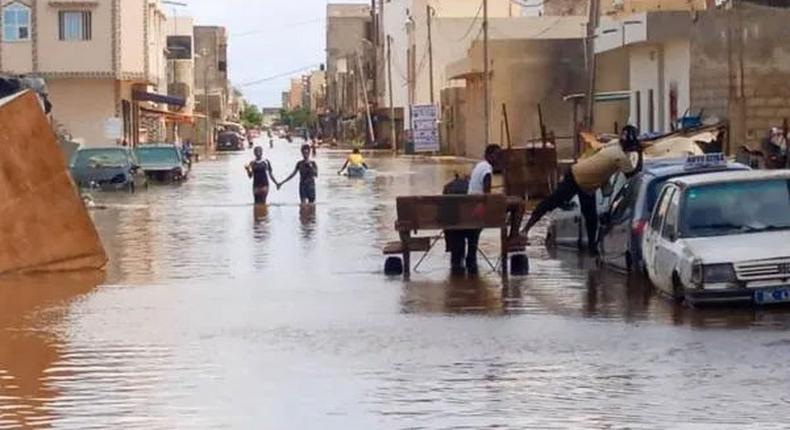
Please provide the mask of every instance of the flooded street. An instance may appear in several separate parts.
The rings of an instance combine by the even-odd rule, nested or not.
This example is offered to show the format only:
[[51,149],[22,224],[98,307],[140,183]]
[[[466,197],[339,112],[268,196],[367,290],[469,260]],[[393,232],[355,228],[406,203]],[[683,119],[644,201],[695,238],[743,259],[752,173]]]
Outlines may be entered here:
[[[182,186],[157,187],[135,194],[100,194],[96,199],[108,208],[92,213],[111,258],[107,273],[3,279],[0,284],[0,428],[123,429],[508,429],[591,428],[595,429],[732,428],[785,428],[790,420],[790,331],[790,313],[786,310],[718,309],[688,310],[655,296],[642,281],[595,269],[595,264],[572,253],[550,253],[540,246],[531,247],[532,275],[503,286],[497,274],[487,272],[479,281],[449,281],[449,261],[440,243],[409,283],[383,276],[382,245],[397,236],[393,228],[396,195],[437,194],[455,170],[467,171],[467,166],[420,159],[377,157],[368,160],[375,172],[362,181],[335,175],[344,160],[340,152],[319,152],[318,206],[305,210],[297,204],[298,180],[271,194],[269,210],[255,209],[243,165],[252,158],[247,151],[196,164],[192,179]],[[266,153],[279,180],[291,172],[299,156],[299,145],[282,142]],[[498,246],[498,232],[485,233],[482,248],[493,260]]]

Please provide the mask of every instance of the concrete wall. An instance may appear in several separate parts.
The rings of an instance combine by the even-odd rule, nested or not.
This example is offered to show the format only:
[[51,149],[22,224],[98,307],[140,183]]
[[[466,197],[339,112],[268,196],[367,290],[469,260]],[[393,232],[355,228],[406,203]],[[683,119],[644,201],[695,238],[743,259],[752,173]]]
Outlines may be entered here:
[[[38,51],[39,71],[43,73],[53,72],[84,73],[109,73],[113,72],[112,57],[112,0],[96,0],[96,7],[90,7],[85,9],[92,11],[92,39],[88,41],[59,41],[59,11],[65,9],[51,6],[49,2],[37,1],[37,21],[36,25],[38,41]],[[128,0],[125,4],[133,4],[142,12],[142,0]]]
[[48,82],[50,97],[53,104],[53,116],[56,121],[65,125],[74,138],[88,146],[99,146],[114,145],[115,141],[104,138],[104,120],[115,116],[115,81],[110,79],[59,79]]
[[649,11],[671,11],[694,10],[705,10],[708,6],[709,0],[623,0],[619,2],[611,1],[600,1],[601,13],[605,15],[626,14]]
[[740,11],[712,11],[701,17],[694,26],[691,48],[691,104],[693,109],[705,109],[706,114],[717,115],[730,120],[732,148],[744,143],[756,148],[771,126],[781,126],[784,118],[790,118],[790,53],[790,49],[785,42],[790,39],[790,11],[783,9],[743,5]]
[[552,0],[544,3],[543,10],[543,15],[548,16],[557,16],[580,15],[588,16],[589,12],[588,10],[589,4],[589,0]]
[[21,41],[19,42],[4,42],[0,43],[0,69],[5,72],[18,73],[29,73],[33,71],[32,41]]
[[166,79],[167,61],[164,53],[167,46],[166,40],[167,26],[166,27],[167,18],[159,6],[159,0],[147,0],[149,4],[147,12],[148,14],[147,24],[148,28],[147,33],[147,50],[148,60],[147,62],[148,68],[146,72],[149,82],[162,92],[166,91]]
[[[674,40],[663,44],[663,63],[664,67],[662,96],[663,100],[662,113],[664,130],[668,132],[677,118],[682,117],[691,106],[690,84],[691,54],[690,42],[686,40]],[[671,105],[673,96],[676,100],[676,112],[673,114]],[[697,112],[689,112],[695,114]]]
[[631,112],[629,123],[636,125],[644,132],[654,132],[659,131],[659,112],[661,104],[659,98],[659,73],[661,52],[660,47],[650,46],[640,46],[629,49],[629,61],[630,89],[632,93]]
[[[628,51],[623,49],[597,54],[596,92],[624,91],[629,90],[630,80],[630,74],[629,55]],[[594,125],[594,131],[600,133],[613,133],[616,125],[620,126],[629,122],[629,116],[631,111],[629,102],[619,101],[617,102],[601,102],[594,105],[595,120]],[[586,104],[582,102],[580,110],[583,114]]]
[[[572,136],[573,130],[573,104],[563,101],[563,96],[586,91],[586,87],[583,45],[580,40],[526,40],[522,41],[492,41],[490,52],[494,62],[491,84],[492,96],[490,135],[493,143],[506,144],[502,128],[503,120],[502,103],[507,105],[512,143],[517,146],[526,144],[528,139],[540,137],[538,114],[538,103],[542,108],[544,119],[548,131],[553,131],[559,136]],[[484,99],[483,76],[478,74],[467,80],[465,97],[466,147],[462,155],[478,157],[485,148],[484,127],[484,106],[480,101]],[[482,48],[480,43],[475,43],[470,53],[471,61],[482,61]],[[565,141],[560,150],[565,156],[572,152],[571,141]]]
[[[145,29],[144,22],[147,9],[147,0],[121,1],[121,15],[120,28],[121,36],[120,40],[121,54],[120,60],[121,71],[125,73],[145,74]],[[109,38],[109,34],[104,37]]]

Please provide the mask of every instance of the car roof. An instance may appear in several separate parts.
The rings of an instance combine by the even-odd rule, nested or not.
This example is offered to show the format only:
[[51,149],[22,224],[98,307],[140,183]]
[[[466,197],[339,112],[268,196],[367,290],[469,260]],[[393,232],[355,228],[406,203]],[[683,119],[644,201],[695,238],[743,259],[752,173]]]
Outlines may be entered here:
[[176,148],[176,144],[164,143],[154,143],[152,144],[146,144],[140,145],[134,149],[158,148]]
[[643,175],[649,175],[655,178],[665,178],[679,176],[685,176],[703,174],[722,171],[737,171],[750,170],[750,168],[744,164],[733,162],[728,162],[725,166],[705,167],[687,168],[685,159],[663,159],[659,161],[654,161],[645,165],[643,169]]
[[685,187],[717,183],[759,180],[784,179],[790,179],[790,170],[751,170],[747,171],[729,171],[701,174],[681,177],[670,180],[671,182]]
[[112,150],[117,151],[127,151],[130,149],[127,147],[113,146],[109,146],[107,147],[86,147],[80,148],[77,150],[78,152],[83,151],[108,151]]

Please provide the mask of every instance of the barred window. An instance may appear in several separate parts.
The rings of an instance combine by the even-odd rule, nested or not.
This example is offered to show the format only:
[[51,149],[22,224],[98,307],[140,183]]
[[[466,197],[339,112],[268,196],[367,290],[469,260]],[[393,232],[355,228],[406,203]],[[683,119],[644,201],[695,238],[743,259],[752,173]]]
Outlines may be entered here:
[[90,11],[61,11],[59,14],[59,39],[62,41],[84,41],[91,40],[92,36],[92,16]]

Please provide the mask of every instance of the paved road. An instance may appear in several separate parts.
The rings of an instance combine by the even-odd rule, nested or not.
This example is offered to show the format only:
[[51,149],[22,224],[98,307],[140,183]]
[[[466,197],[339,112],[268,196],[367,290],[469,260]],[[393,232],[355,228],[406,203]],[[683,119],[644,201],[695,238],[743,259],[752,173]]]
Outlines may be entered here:
[[[495,273],[476,281],[449,281],[446,256],[436,251],[410,283],[383,277],[380,246],[393,237],[394,197],[399,194],[436,193],[458,165],[379,157],[370,162],[377,172],[365,181],[335,176],[343,158],[338,153],[320,154],[319,204],[310,211],[297,206],[297,182],[273,194],[268,212],[253,209],[250,186],[241,168],[250,155],[245,152],[198,164],[192,181],[180,187],[153,188],[135,195],[100,195],[99,200],[110,208],[93,213],[112,260],[107,273],[0,280],[0,428],[264,429],[697,428],[783,428],[790,420],[790,340],[788,311],[719,310],[690,312],[654,296],[644,283],[597,270],[573,254],[550,254],[538,247],[532,248],[533,276],[502,286]],[[281,142],[269,156],[279,178],[290,172],[298,157],[298,147]],[[497,234],[484,239],[484,249],[495,253]]]

